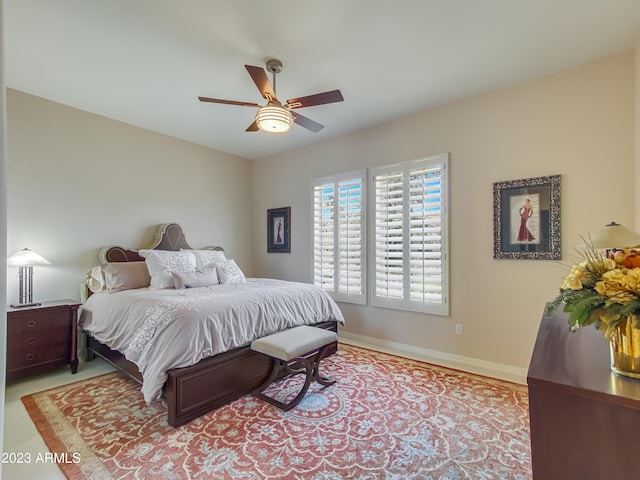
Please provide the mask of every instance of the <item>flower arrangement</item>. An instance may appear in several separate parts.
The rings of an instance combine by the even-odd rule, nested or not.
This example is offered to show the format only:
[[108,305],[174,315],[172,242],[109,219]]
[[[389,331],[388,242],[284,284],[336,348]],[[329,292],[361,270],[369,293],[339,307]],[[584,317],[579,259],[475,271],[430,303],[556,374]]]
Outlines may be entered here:
[[551,313],[564,303],[564,311],[569,313],[569,325],[572,331],[587,325],[595,325],[610,341],[617,327],[631,319],[635,328],[640,328],[640,251],[634,250],[613,249],[607,258],[589,245],[583,255],[585,261],[573,266],[560,287],[560,292],[547,308],[547,314]]

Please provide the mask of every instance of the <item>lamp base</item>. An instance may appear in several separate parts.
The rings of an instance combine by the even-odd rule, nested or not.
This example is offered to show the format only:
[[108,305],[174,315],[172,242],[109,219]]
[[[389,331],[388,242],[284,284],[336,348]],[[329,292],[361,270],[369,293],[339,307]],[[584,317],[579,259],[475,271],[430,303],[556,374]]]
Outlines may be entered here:
[[10,307],[15,308],[20,308],[25,307],[36,306],[41,305],[41,302],[29,302],[27,303],[22,303],[14,304],[10,304]]

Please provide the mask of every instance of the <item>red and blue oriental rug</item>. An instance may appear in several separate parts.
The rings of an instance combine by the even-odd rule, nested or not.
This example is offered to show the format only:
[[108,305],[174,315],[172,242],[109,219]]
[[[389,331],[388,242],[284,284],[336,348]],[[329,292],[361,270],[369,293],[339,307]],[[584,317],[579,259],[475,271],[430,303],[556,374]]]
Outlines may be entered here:
[[[51,451],[80,461],[58,464],[69,479],[267,479],[339,480],[410,479],[531,479],[531,471],[527,395],[525,386],[491,379],[341,344],[339,352],[323,361],[322,371],[336,379],[337,383],[325,389],[315,383],[298,406],[286,413],[249,395],[176,429],[166,424],[166,410],[162,404],[146,405],[136,383],[117,372],[23,397],[24,403]],[[282,398],[297,393],[298,377],[279,382],[270,393]]]

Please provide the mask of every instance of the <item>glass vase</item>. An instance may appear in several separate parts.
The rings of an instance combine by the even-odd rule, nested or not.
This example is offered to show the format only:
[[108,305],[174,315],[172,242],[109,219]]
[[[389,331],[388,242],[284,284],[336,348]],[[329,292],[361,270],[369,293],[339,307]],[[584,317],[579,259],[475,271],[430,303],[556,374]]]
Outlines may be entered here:
[[634,378],[640,378],[640,329],[634,327],[631,319],[627,317],[626,321],[622,322],[615,330],[610,339],[611,365],[611,370],[618,374]]

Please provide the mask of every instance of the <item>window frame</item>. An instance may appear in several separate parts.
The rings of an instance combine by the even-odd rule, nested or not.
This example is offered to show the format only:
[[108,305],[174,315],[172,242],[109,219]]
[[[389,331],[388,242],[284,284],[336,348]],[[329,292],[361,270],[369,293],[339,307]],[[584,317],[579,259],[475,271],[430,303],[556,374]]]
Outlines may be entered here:
[[[449,251],[448,232],[449,218],[448,214],[449,166],[449,153],[445,153],[427,157],[369,168],[368,180],[372,183],[369,190],[369,206],[370,222],[368,262],[369,266],[369,293],[371,306],[397,309],[438,315],[449,316],[449,306],[450,302],[449,293]],[[377,201],[377,178],[382,175],[401,172],[403,185],[402,198],[403,206],[409,195],[408,189],[410,172],[421,169],[434,167],[440,165],[440,247],[441,257],[440,275],[441,301],[437,302],[410,299],[411,292],[410,283],[410,255],[407,259],[406,252],[411,252],[409,242],[410,234],[407,219],[410,214],[403,209],[402,232],[402,283],[402,298],[391,298],[377,294],[377,284],[376,280],[378,271],[376,251],[377,229],[376,223],[378,215]]]

